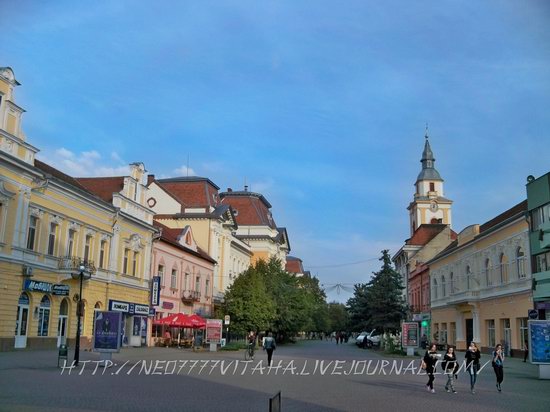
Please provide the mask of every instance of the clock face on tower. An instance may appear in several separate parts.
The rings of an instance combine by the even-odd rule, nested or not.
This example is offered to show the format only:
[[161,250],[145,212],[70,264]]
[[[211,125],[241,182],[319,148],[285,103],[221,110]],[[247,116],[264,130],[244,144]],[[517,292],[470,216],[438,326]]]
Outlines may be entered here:
[[430,210],[433,212],[437,212],[438,210],[438,206],[437,202],[433,201],[434,202],[431,202],[430,206]]

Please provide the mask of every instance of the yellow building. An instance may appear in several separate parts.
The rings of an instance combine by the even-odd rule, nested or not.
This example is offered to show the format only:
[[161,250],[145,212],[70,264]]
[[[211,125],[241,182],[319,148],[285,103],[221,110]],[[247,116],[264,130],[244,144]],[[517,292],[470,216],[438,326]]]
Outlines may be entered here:
[[140,345],[147,332],[147,317],[149,313],[149,270],[152,236],[156,231],[152,224],[152,215],[144,204],[146,198],[143,165],[132,165],[131,175],[123,179],[122,187],[112,195],[112,202],[104,201],[77,180],[36,159],[38,149],[29,144],[21,130],[21,117],[24,110],[14,103],[14,88],[19,85],[11,68],[0,68],[0,288],[2,292],[0,303],[0,349],[53,347],[65,342],[73,346],[77,323],[76,308],[79,298],[79,281],[71,275],[78,275],[81,264],[92,274],[91,279],[84,282],[82,296],[84,304],[82,335],[82,346],[89,346],[93,329],[93,310],[106,310],[116,302],[122,303],[116,307],[125,312],[125,344]]
[[471,225],[460,232],[457,239],[428,263],[430,268],[432,323],[433,338],[443,344],[456,345],[458,349],[465,349],[470,342],[474,341],[485,351],[492,350],[497,343],[502,343],[509,356],[518,356],[523,353],[524,343],[527,338],[527,322],[528,310],[533,307],[531,288],[531,271],[529,259],[528,224],[526,217],[527,203],[524,201],[482,225]]

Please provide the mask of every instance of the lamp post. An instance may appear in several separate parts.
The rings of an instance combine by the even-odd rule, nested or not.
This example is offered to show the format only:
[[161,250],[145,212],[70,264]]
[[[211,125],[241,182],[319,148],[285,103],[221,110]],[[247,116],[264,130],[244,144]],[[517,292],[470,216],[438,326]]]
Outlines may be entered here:
[[75,366],[78,366],[79,362],[80,340],[81,330],[82,303],[83,303],[82,298],[83,279],[91,279],[91,271],[87,270],[87,266],[81,262],[78,268],[79,272],[78,274],[72,273],[71,275],[73,279],[80,279],[79,291],[79,295],[77,311],[77,321],[76,342],[75,347],[74,362]]

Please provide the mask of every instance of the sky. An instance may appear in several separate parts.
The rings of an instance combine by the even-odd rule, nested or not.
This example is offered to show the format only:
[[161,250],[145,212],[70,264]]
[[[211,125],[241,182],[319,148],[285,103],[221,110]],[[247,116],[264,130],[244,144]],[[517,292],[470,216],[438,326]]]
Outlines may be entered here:
[[385,248],[394,254],[410,235],[407,208],[413,197],[415,179],[419,172],[426,122],[437,168],[445,182],[445,196],[453,200],[453,229],[457,232],[471,224],[484,222],[525,199],[526,176],[539,176],[550,171],[550,4],[546,1],[290,1],[136,1],[54,2],[1,0],[0,23],[4,37],[0,47],[0,66],[11,66],[21,86],[16,90],[16,102],[26,110],[23,126],[29,142],[41,150],[39,158],[74,176],[125,175],[129,163],[139,161],[156,177],[191,175],[208,177],[223,189],[240,189],[246,184],[269,199],[276,223],[287,228],[293,256],[298,256],[327,289],[329,299],[345,302],[353,284],[366,282],[381,265],[377,259]]

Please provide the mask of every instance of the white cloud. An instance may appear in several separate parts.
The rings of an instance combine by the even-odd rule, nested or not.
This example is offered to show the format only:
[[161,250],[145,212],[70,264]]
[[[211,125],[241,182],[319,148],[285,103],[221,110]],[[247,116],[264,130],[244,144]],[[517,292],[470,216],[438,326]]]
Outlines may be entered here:
[[112,161],[105,161],[103,156],[96,150],[83,151],[77,154],[63,147],[52,151],[46,150],[40,153],[39,158],[54,167],[71,176],[76,177],[107,176],[121,176],[129,174],[129,168],[118,155],[114,159],[112,152],[110,157]]
[[193,169],[186,166],[187,165],[182,165],[182,166],[173,170],[173,173],[177,176],[197,176],[197,175]]

